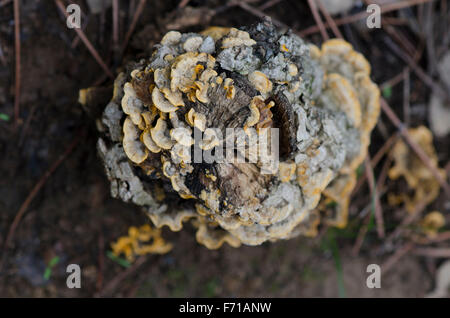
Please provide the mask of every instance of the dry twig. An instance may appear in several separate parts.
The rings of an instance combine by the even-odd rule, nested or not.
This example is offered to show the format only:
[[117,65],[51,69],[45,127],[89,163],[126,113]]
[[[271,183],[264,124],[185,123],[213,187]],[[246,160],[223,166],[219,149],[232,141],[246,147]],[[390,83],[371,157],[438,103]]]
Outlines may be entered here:
[[[114,76],[98,53],[86,36],[82,29],[78,28],[74,28],[77,34],[83,42],[94,58],[108,76],[112,79],[114,79]],[[59,0],[55,0],[56,3],[61,12],[62,13],[63,13],[66,18],[69,16],[64,7],[63,3]]]
[[136,10],[133,16],[133,19],[125,36],[124,42],[123,42],[120,56],[122,55],[128,45],[128,43],[133,33],[138,21],[139,21],[139,18],[142,13],[146,3],[146,0],[140,0],[140,1]]
[[308,4],[310,8],[317,26],[318,26],[323,40],[327,40],[330,38],[329,37],[322,21],[316,5],[316,2],[313,0],[308,0]]

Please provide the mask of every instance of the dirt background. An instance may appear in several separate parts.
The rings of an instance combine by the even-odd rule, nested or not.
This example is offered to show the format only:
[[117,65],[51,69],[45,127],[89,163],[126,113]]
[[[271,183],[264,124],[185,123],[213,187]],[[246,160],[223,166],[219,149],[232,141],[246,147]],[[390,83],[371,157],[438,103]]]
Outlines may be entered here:
[[[371,195],[366,183],[354,198],[350,211],[349,229],[324,231],[315,239],[296,238],[291,240],[235,249],[227,246],[213,252],[196,243],[193,228],[188,225],[180,232],[173,233],[164,227],[163,236],[175,246],[167,255],[148,255],[127,268],[109,258],[110,243],[126,233],[131,225],[139,226],[150,221],[138,208],[110,198],[109,185],[95,148],[97,137],[94,121],[85,114],[77,102],[79,89],[95,85],[104,86],[112,83],[74,31],[67,28],[64,18],[54,1],[22,0],[20,4],[21,82],[19,123],[14,125],[15,54],[14,45],[14,13],[12,1],[0,1],[0,113],[6,115],[0,122],[0,258],[4,261],[0,273],[0,296],[5,297],[221,297],[422,297],[433,288],[436,270],[446,257],[416,256],[413,249],[398,260],[391,257],[408,244],[408,237],[400,237],[388,243],[377,237],[375,228],[368,231],[358,256],[351,253],[361,222],[360,213],[370,201]],[[232,26],[248,25],[260,20],[255,13],[226,1],[178,0],[160,1],[148,0],[124,53],[125,60],[148,51],[170,27],[187,31],[198,31],[209,25]],[[339,27],[344,37],[368,58],[373,68],[373,81],[383,83],[402,73],[406,65],[386,44],[387,33],[384,29],[369,31],[356,22]],[[81,5],[83,31],[111,70],[116,70],[122,63],[112,37],[112,11],[110,7],[97,14],[93,13],[85,1],[71,1]],[[316,24],[306,1],[283,0],[279,1],[247,1],[246,5],[256,8],[273,3],[262,12],[298,31]],[[426,34],[417,34],[404,19],[405,15],[417,16],[426,7],[422,5],[388,13],[384,16],[401,21],[393,25],[422,52],[417,63],[428,71]],[[411,71],[409,100],[411,105],[410,126],[427,125],[427,105],[431,90]],[[79,135],[82,139],[47,180],[28,206],[7,247],[5,241],[12,222],[32,189]],[[123,43],[139,1],[119,1],[119,45]],[[382,277],[382,289],[366,288],[366,265],[373,263],[382,265],[388,261],[396,263]],[[374,130],[370,151],[373,156],[396,129],[383,114],[380,126]],[[381,197],[387,232],[392,233],[404,218],[404,213],[386,204],[386,199]],[[82,267],[82,289],[66,288],[66,266],[73,262]],[[392,93],[388,100],[394,111],[402,118],[404,94],[401,83],[392,86]],[[441,166],[449,163],[449,136],[434,140]],[[440,197],[425,210],[440,210],[449,219],[449,201],[441,190]],[[323,42],[320,33],[309,34],[306,39],[317,44]],[[56,256],[59,260],[46,280],[45,271]],[[386,180],[387,192],[405,185]],[[432,13],[438,15],[443,1],[433,1]],[[192,8],[203,11],[199,14],[185,13]],[[356,6],[348,15],[354,14],[364,9]],[[442,242],[432,246],[447,249],[446,243]],[[375,170],[376,175],[380,174],[381,164]]]

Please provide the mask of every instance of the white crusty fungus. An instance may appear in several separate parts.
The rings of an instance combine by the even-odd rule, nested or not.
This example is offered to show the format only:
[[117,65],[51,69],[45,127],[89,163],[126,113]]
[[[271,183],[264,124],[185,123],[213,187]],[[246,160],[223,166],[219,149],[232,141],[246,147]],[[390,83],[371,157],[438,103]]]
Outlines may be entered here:
[[[143,206],[156,227],[166,226],[177,232],[185,221],[191,220],[197,229],[196,239],[210,249],[219,248],[225,242],[236,247],[241,244],[254,245],[301,235],[309,237],[317,235],[317,226],[322,222],[341,227],[346,225],[350,194],[356,182],[356,170],[366,155],[371,132],[379,117],[379,89],[370,79],[370,66],[362,55],[354,51],[350,43],[337,39],[326,41],[320,48],[306,43],[291,32],[279,33],[268,20],[251,27],[238,29],[234,28],[212,27],[198,34],[171,31],[166,34],[148,59],[133,64],[129,73],[121,73],[115,83],[115,95],[105,109],[102,121],[106,133],[99,139],[98,148],[110,179],[112,196]],[[253,136],[278,136],[279,165],[266,167],[265,157],[257,157],[255,162],[246,160],[252,157],[249,149]],[[192,156],[198,150],[217,155],[220,147],[240,138],[244,141],[243,150],[236,145],[229,153],[242,155],[245,160],[192,161]],[[225,137],[229,127],[246,133]],[[270,131],[268,135],[266,128],[277,128],[278,135]],[[199,142],[194,139],[196,132],[203,136]],[[330,202],[336,202],[333,210],[328,207]]]
[[259,71],[255,71],[250,74],[249,74],[248,78],[249,80],[252,84],[260,93],[265,94],[269,93],[272,89],[272,83],[265,74]]

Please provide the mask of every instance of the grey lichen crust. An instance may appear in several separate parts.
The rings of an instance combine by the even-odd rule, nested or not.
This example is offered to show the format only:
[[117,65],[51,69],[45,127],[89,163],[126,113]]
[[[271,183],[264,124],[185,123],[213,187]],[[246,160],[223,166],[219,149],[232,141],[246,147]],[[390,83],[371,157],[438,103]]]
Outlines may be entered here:
[[[209,248],[216,248],[226,242],[233,246],[244,244],[257,245],[269,240],[286,239],[300,234],[312,236],[320,219],[319,209],[332,199],[338,203],[338,211],[326,218],[345,218],[349,188],[353,187],[355,166],[359,165],[367,150],[369,136],[378,115],[377,102],[378,90],[368,77],[370,72],[355,51],[338,41],[319,48],[310,45],[290,32],[279,34],[269,20],[243,29],[211,27],[200,34],[171,31],[164,36],[149,59],[132,64],[127,72],[121,73],[115,81],[114,96],[105,109],[101,122],[102,137],[98,140],[98,150],[106,169],[113,196],[145,208],[156,227],[166,225],[177,231],[188,218],[197,228],[197,240]],[[242,128],[248,144],[253,127],[258,135],[267,128],[279,128],[279,166],[268,174],[262,172],[264,165],[260,158],[255,162],[223,161],[209,163],[188,161],[195,147],[212,153],[227,142],[224,137],[227,128]],[[203,132],[203,140],[197,146],[190,133]],[[370,122],[364,122],[364,116],[370,116]],[[213,128],[222,134],[215,134]]]

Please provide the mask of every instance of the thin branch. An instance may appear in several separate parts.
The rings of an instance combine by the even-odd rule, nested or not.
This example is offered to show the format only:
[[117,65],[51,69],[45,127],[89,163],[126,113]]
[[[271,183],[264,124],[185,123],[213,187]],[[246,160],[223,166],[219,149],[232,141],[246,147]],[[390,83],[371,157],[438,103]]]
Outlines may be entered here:
[[[74,28],[77,34],[83,42],[94,58],[108,76],[112,79],[114,79],[114,76],[98,53],[86,36],[82,29],[78,28]],[[61,12],[67,18],[69,17],[68,13],[67,13],[61,0],[55,0],[56,3]]]

